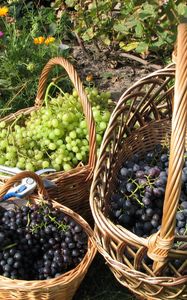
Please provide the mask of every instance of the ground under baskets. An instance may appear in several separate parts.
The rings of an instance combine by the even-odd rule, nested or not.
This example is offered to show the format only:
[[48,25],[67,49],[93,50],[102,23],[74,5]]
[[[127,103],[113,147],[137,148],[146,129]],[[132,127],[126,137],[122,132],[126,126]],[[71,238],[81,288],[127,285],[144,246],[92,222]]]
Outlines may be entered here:
[[[176,216],[181,186],[181,179],[184,151],[187,147],[186,139],[187,101],[187,24],[180,24],[178,31],[177,57],[176,72],[174,64],[155,72],[137,82],[122,95],[113,112],[102,143],[99,158],[95,169],[90,198],[91,208],[95,222],[95,239],[99,250],[106,260],[111,270],[119,282],[142,299],[155,299],[159,300],[174,299],[181,300],[187,298],[187,239],[186,235],[175,235]],[[133,154],[151,151],[158,144],[163,144],[170,140],[170,155],[168,177],[165,195],[161,227],[159,231],[146,238],[138,236],[120,225],[116,225],[109,218],[107,213],[110,197],[116,184],[118,170],[123,162],[131,158]],[[145,253],[152,261],[151,265],[145,258]],[[174,264],[174,260],[178,260],[178,265]],[[169,273],[165,273],[166,268]]]
[[20,180],[26,177],[32,178],[37,182],[38,186],[38,195],[33,195],[27,198],[31,204],[37,204],[42,202],[40,201],[49,201],[54,207],[58,209],[65,214],[71,217],[76,223],[80,224],[83,229],[88,236],[88,246],[87,251],[81,262],[73,269],[55,278],[48,279],[44,280],[30,280],[32,281],[12,279],[2,276],[0,276],[0,299],[19,299],[25,300],[29,299],[44,300],[48,299],[51,300],[56,300],[60,299],[71,300],[73,297],[80,284],[84,278],[93,259],[96,253],[96,249],[93,243],[93,232],[89,226],[84,219],[74,212],[68,208],[48,198],[41,179],[34,173],[26,171],[12,177],[6,183],[0,190],[0,198],[16,183],[20,182]]
[[[2,119],[0,121],[5,121],[8,126],[15,121],[19,116],[24,115],[25,117],[29,116],[31,112],[38,110],[43,104],[45,92],[47,81],[48,76],[52,68],[59,65],[65,69],[69,76],[74,86],[78,93],[85,117],[87,123],[89,138],[89,160],[87,165],[79,165],[75,168],[69,171],[55,172],[45,176],[57,185],[49,189],[49,193],[52,198],[79,213],[88,220],[91,218],[91,214],[89,204],[89,194],[92,177],[95,164],[96,160],[96,142],[95,123],[93,118],[91,106],[84,91],[83,86],[79,78],[77,73],[72,65],[65,59],[61,57],[57,57],[49,60],[49,61],[44,68],[40,77],[38,89],[35,104],[33,107],[28,108],[20,110],[13,114],[9,115]],[[5,179],[1,174],[0,181],[3,183]]]

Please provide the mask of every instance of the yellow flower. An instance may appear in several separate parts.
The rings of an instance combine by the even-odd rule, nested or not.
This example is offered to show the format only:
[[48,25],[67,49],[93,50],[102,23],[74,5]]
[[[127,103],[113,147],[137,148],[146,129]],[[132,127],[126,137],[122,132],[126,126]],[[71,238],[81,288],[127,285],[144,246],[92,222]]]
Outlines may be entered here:
[[38,36],[40,37],[34,38],[34,44],[40,44],[44,43],[45,38],[42,36]]
[[45,41],[46,46],[47,45],[54,42],[55,40],[55,38],[51,36],[47,37],[47,39]]
[[8,7],[4,6],[2,7],[0,7],[0,18],[2,16],[6,16],[9,10]]

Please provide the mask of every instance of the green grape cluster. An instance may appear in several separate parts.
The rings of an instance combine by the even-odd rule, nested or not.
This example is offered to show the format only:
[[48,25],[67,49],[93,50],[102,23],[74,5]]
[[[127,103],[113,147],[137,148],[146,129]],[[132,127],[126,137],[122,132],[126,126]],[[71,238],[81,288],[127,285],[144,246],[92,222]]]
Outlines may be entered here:
[[[27,170],[34,171],[44,168],[52,167],[58,171],[62,170],[67,171],[75,167],[81,162],[84,164],[88,162],[89,152],[89,144],[88,129],[81,105],[79,101],[77,91],[73,90],[71,94],[67,93],[61,93],[55,98],[48,99],[51,96],[48,96],[44,106],[33,112],[28,116],[19,115],[17,119],[8,127],[4,121],[0,121],[0,164]],[[96,125],[96,136],[97,146],[99,150],[103,135],[110,117],[110,113],[108,108],[111,101],[109,92],[105,92],[99,93],[97,89],[89,87],[85,89],[92,107],[93,114]]]

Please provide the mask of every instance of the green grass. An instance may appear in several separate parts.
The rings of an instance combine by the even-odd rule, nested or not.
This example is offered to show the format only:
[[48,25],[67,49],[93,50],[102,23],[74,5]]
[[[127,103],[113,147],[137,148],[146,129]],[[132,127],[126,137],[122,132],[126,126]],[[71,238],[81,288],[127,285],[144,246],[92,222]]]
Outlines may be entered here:
[[101,256],[101,255],[97,254],[90,268],[76,294],[72,300],[134,300],[135,298],[129,291],[118,282]]

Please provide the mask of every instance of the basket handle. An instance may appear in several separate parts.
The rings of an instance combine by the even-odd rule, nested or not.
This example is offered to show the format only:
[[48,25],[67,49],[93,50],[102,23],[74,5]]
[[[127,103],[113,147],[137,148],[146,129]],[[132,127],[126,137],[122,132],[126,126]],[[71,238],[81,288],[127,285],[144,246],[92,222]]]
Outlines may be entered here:
[[82,83],[77,73],[72,64],[70,64],[67,60],[62,57],[57,57],[50,59],[43,69],[39,80],[39,84],[35,102],[35,106],[42,106],[46,87],[48,75],[51,70],[55,65],[59,65],[65,69],[75,88],[77,90],[86,120],[88,129],[89,137],[89,150],[90,148],[89,157],[89,161],[88,163],[92,170],[94,169],[96,161],[96,134],[95,123],[93,117],[91,106],[83,87]]
[[46,199],[48,198],[48,194],[45,188],[42,180],[36,173],[29,171],[24,171],[22,172],[17,174],[8,179],[4,185],[0,188],[0,199],[3,197],[14,184],[20,181],[24,178],[28,177],[34,179],[32,180],[36,181],[38,188],[38,194],[42,195],[42,198]]
[[185,140],[187,120],[187,24],[183,23],[178,26],[177,48],[176,71],[175,80],[174,101],[172,121],[170,148],[170,154],[168,174],[168,178],[166,188],[163,210],[163,214],[161,228],[159,233],[151,237],[148,246],[148,254],[155,262],[153,267],[155,271],[159,270],[167,259],[169,251],[173,246],[176,222],[176,216],[181,190],[181,179],[184,160]]

